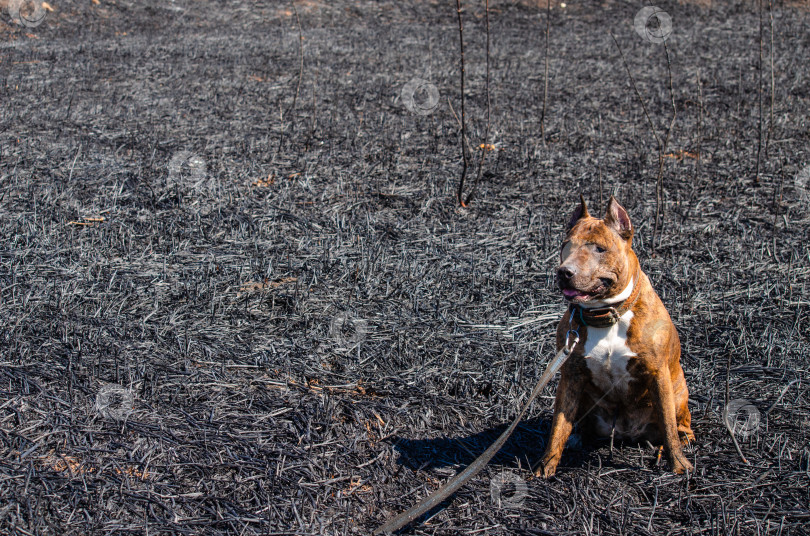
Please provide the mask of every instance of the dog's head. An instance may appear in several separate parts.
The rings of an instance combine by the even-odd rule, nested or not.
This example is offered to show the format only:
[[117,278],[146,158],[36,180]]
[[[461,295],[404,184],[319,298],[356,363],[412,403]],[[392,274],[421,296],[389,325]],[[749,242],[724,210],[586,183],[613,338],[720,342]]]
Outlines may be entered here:
[[639,263],[632,250],[633,229],[627,211],[611,196],[604,219],[599,219],[591,216],[588,212],[584,197],[571,218],[566,238],[562,245],[561,262],[557,270],[557,284],[568,302],[594,307],[607,305],[623,299],[623,294],[627,293]]

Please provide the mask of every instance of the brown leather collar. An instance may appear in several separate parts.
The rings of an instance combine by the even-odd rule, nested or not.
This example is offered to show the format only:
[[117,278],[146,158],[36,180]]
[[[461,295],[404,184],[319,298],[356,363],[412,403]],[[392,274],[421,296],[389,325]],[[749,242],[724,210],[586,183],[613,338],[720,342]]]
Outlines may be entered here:
[[629,297],[623,302],[617,306],[613,305],[607,307],[593,308],[584,308],[580,305],[570,304],[569,308],[574,313],[574,317],[582,324],[590,327],[601,328],[609,327],[617,323],[622,315],[631,309],[637,300],[640,293],[641,285],[641,270],[638,268],[634,277],[634,287]]

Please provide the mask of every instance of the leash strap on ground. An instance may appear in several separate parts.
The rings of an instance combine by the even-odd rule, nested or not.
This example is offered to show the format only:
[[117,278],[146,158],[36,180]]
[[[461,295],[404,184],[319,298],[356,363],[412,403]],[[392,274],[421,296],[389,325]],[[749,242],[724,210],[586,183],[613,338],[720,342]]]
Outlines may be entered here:
[[440,504],[484,468],[506,442],[522,419],[533,401],[542,391],[554,375],[562,366],[579,340],[578,332],[571,330],[568,335],[574,334],[573,339],[560,350],[549,364],[522,409],[510,425],[486,451],[477,458],[474,462],[458,473],[449,481],[422,502],[391,519],[373,532],[375,536],[394,532]]

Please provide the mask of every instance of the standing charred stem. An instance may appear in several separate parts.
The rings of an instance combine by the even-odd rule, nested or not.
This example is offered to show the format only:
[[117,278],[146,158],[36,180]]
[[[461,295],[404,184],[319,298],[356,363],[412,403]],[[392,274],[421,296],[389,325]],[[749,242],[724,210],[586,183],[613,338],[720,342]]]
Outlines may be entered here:
[[486,94],[487,106],[485,132],[481,149],[477,173],[471,190],[464,200],[463,190],[468,171],[470,150],[466,128],[465,95],[465,75],[462,12],[460,0],[456,0],[460,42],[461,95],[461,117],[462,139],[463,168],[457,191],[457,197],[459,204],[463,207],[468,207],[474,196],[483,173],[483,167],[487,152],[490,148],[488,141],[491,119],[490,84],[490,40],[488,0],[485,0],[486,42]]

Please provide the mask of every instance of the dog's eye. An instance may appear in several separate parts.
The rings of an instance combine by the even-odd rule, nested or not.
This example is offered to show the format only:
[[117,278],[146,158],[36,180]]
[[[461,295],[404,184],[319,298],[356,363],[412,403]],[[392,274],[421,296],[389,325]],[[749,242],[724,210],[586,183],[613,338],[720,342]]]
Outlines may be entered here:
[[595,245],[595,249],[597,253],[603,253],[607,250],[606,249],[598,245]]

